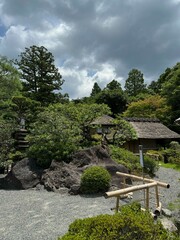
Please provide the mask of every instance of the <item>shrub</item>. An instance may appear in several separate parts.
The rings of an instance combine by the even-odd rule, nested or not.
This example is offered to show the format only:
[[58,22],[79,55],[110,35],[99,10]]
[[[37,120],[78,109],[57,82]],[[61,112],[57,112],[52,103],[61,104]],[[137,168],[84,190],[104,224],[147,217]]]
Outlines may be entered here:
[[146,240],[178,240],[178,237],[176,237],[165,230],[162,225],[159,221],[155,223],[152,217],[149,212],[145,211],[145,212],[140,210],[140,205],[136,203],[132,203],[134,204],[123,206],[121,212],[114,215],[100,215],[95,217],[75,220],[69,227],[68,233],[58,239],[61,240],[96,240],[100,239],[105,240],[137,240],[141,239]]
[[102,167],[98,166],[92,166],[84,171],[81,178],[81,192],[84,193],[94,193],[103,192],[107,191],[110,185],[111,176],[110,175],[107,170]]
[[[123,165],[129,169],[131,173],[132,172],[136,173],[140,173],[142,172],[142,168],[140,164],[140,161],[139,156],[136,155],[129,151],[125,149],[121,148],[111,145],[110,148],[110,154],[113,160],[118,163]],[[149,174],[153,176],[158,167],[158,165],[156,161],[150,157],[144,155],[144,172]]]
[[180,164],[180,144],[177,142],[173,141],[170,143],[170,147],[167,149],[163,151],[162,152],[162,153],[169,163],[178,164]]
[[25,156],[26,158],[26,153],[25,152],[17,151],[13,152],[15,153],[10,153],[9,155],[9,159],[13,161],[11,162],[16,162],[22,160]]

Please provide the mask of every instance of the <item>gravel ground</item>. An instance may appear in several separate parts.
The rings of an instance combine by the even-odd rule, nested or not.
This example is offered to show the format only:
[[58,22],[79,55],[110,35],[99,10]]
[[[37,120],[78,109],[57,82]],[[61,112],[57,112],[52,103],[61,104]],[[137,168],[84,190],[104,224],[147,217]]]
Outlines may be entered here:
[[[101,196],[92,197],[82,196],[71,196],[67,194],[62,194],[50,192],[33,190],[11,191],[0,190],[0,199],[1,215],[0,228],[0,240],[56,240],[58,236],[64,235],[67,232],[69,224],[77,218],[84,218],[106,213],[113,214],[113,213],[110,209],[115,206],[115,198],[106,199]],[[169,183],[171,187],[168,189],[161,188],[161,192],[164,196],[161,200],[163,207],[167,207],[169,202],[173,202],[178,198],[178,194],[180,194],[180,173],[171,169],[160,168],[156,177],[159,181]]]

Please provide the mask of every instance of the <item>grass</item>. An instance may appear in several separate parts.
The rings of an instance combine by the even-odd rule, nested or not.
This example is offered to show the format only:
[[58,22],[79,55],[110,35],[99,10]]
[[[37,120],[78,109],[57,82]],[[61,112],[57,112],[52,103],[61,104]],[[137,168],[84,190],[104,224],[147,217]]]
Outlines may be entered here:
[[180,165],[171,163],[158,162],[160,163],[158,164],[162,167],[169,168],[176,170],[180,172]]

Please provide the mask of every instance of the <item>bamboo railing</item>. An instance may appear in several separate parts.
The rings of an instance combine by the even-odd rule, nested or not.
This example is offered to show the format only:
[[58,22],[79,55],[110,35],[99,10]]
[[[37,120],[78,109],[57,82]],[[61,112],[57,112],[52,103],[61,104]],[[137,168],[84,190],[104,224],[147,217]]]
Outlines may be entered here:
[[137,176],[135,175],[118,172],[115,173],[123,178],[123,184],[125,187],[125,180],[126,178],[130,178],[135,180],[139,180],[143,181],[143,184],[138,185],[129,187],[126,187],[122,189],[108,192],[105,193],[105,198],[114,197],[116,197],[116,204],[115,211],[118,212],[119,208],[119,203],[120,199],[126,197],[127,195],[128,194],[132,192],[143,190],[145,191],[145,209],[148,210],[149,210],[150,197],[150,193],[149,189],[151,188],[155,188],[155,192],[156,200],[155,205],[156,203],[156,208],[153,214],[151,214],[155,217],[154,215],[156,215],[156,217],[161,214],[160,213],[162,208],[162,205],[160,201],[159,200],[159,194],[158,187],[170,188],[169,187],[171,186],[169,184],[151,179],[146,178]]

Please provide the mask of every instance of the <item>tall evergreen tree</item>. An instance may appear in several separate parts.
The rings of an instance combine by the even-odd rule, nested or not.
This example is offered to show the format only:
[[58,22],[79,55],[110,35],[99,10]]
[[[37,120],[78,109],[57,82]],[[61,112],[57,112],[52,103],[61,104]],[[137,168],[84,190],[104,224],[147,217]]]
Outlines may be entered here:
[[16,59],[15,63],[18,65],[21,72],[21,76],[23,83],[23,90],[26,96],[27,96],[34,100],[39,101],[44,105],[48,105],[50,103],[56,102],[57,91],[61,90],[61,86],[63,83],[62,77],[54,63],[54,58],[52,54],[43,46],[39,47],[34,45],[28,48],[25,48],[25,51],[20,54],[20,60]]
[[90,96],[93,97],[97,95],[97,94],[101,92],[101,88],[99,86],[97,82],[95,82],[93,86],[92,91]]
[[128,77],[125,83],[125,87],[126,93],[130,96],[136,96],[140,93],[141,93],[146,89],[146,85],[144,83],[143,73],[137,69],[133,69],[129,72]]

